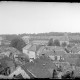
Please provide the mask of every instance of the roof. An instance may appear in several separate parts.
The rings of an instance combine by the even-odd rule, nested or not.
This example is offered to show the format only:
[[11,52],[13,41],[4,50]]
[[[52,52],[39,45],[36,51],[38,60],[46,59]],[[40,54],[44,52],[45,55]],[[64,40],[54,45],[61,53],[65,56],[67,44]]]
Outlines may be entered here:
[[37,53],[38,53],[38,54],[42,52],[45,48],[43,45],[42,47],[40,47]]
[[54,46],[54,50],[57,51],[63,51],[65,50],[61,47],[56,46],[55,48]]
[[[18,60],[24,62],[29,62],[29,56],[23,53],[24,54],[19,54],[18,56]],[[23,59],[24,59],[24,60],[23,61]]]
[[27,50],[36,52],[36,45],[33,45]]
[[61,51],[55,51],[55,55],[66,55],[66,52],[64,51],[59,50]]
[[23,53],[22,54],[18,54],[18,58],[19,57],[29,58],[28,55],[27,55]]
[[60,51],[64,51],[64,48],[63,47],[55,46],[44,46],[44,49],[48,50],[52,51],[50,50]]
[[20,51],[13,47],[3,46],[1,47],[0,48],[0,52],[4,52],[9,51],[13,53],[16,52],[17,54],[21,54]]
[[69,64],[72,64],[76,66],[77,58],[72,58],[68,56],[66,56],[65,59],[66,62],[69,62]]
[[27,49],[26,50],[30,48],[31,46],[31,44],[27,44],[23,49]]
[[77,46],[74,47],[71,49],[72,53],[78,53],[80,51],[80,47],[75,47]]
[[0,63],[4,68],[13,66],[14,65],[14,61],[8,57],[5,56],[4,58],[0,59]]
[[[51,51],[50,47],[41,47],[38,52],[39,55],[45,54],[46,56],[53,55],[62,55],[66,53],[66,51],[61,47],[52,47],[53,49]],[[49,49],[46,49],[47,48]]]
[[43,45],[36,45],[36,51],[38,51],[42,46]]
[[35,52],[39,50],[42,45],[30,44],[27,45],[23,48],[30,51],[34,51]]
[[49,58],[45,57],[41,57],[36,59],[35,58],[34,63],[29,63],[22,66],[22,67],[26,72],[27,69],[32,73],[38,78],[47,78],[52,77],[52,75],[49,70],[49,69],[53,69],[57,67],[54,65],[54,64]]

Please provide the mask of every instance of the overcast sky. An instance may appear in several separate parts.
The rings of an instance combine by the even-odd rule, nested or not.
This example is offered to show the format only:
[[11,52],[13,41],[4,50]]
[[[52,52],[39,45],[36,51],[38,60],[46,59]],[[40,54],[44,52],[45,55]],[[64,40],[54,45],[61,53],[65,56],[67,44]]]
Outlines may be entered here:
[[0,2],[0,34],[10,34],[27,33],[36,33],[53,32],[80,32],[80,3],[62,3],[46,2]]

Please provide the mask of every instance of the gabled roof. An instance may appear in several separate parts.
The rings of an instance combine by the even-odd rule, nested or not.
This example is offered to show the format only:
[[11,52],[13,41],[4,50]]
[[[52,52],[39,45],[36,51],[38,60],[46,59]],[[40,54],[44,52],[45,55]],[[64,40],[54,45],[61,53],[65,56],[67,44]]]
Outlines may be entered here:
[[36,52],[36,45],[31,45],[31,47],[27,50],[32,51]]
[[41,46],[42,45],[31,44],[29,44],[27,45],[23,48],[29,51],[34,51],[35,52],[39,50]]
[[31,46],[31,44],[27,44],[23,49],[24,49],[28,50]]
[[45,57],[39,57],[41,58],[36,58],[38,59],[34,60],[34,63],[32,63],[26,64],[22,66],[22,69],[24,69],[25,73],[27,69],[32,73],[38,78],[47,78],[52,77],[52,75],[48,69],[55,69],[57,67],[55,65],[49,58]]
[[21,54],[20,51],[13,47],[3,46],[1,47],[0,48],[0,52],[4,52],[9,51],[13,53],[17,52],[15,53],[20,54]]

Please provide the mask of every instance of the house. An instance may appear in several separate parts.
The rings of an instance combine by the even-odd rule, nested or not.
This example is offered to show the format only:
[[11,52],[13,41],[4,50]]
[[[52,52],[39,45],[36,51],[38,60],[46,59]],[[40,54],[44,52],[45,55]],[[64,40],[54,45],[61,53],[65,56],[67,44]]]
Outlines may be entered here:
[[64,60],[67,54],[66,55],[65,51],[56,51],[54,55],[54,60],[57,61],[64,62],[66,60]]
[[[41,57],[34,60],[34,63],[32,62],[26,64],[22,66],[20,66],[24,69],[25,73],[27,69],[28,70],[33,74],[37,77],[35,78],[51,78],[52,77],[52,73],[53,69],[56,69],[56,65],[52,62],[54,61],[52,61],[48,58],[44,56],[41,56]],[[52,71],[51,72],[51,70],[52,70]]]
[[17,54],[19,55],[15,57],[15,60],[18,65],[23,65],[28,62],[29,62],[29,56],[25,54]]
[[26,45],[23,49],[23,53],[29,56],[30,59],[36,59],[37,55],[37,52],[41,46],[41,45],[27,44],[29,45]]
[[[53,60],[62,60],[60,59],[64,60],[64,57],[66,56],[63,56],[67,54],[65,50],[61,47],[47,47],[49,46],[45,47],[44,46],[42,47],[38,50],[37,55],[40,56],[44,55],[51,58]],[[50,50],[50,48],[51,48],[51,49]]]
[[7,47],[3,46],[1,47],[0,48],[0,53],[1,51],[0,55],[3,54],[11,58],[11,59],[15,59],[15,57],[19,54],[23,54],[21,52],[16,49],[12,47],[9,47],[5,46]]
[[26,72],[19,66],[18,66],[15,71],[8,76],[8,77],[12,79],[14,76],[15,74],[16,76],[20,74],[22,75],[24,79],[30,79],[30,78]]
[[27,56],[28,53],[28,50],[31,46],[31,44],[27,44],[23,49],[23,54],[24,52]]
[[[6,73],[4,74],[8,75],[14,71],[16,67],[15,64],[15,62],[11,59],[10,58],[5,56],[4,58],[0,59],[0,66],[2,66],[0,70],[0,74],[1,74],[5,75],[2,73]],[[7,73],[6,71],[7,69]]]

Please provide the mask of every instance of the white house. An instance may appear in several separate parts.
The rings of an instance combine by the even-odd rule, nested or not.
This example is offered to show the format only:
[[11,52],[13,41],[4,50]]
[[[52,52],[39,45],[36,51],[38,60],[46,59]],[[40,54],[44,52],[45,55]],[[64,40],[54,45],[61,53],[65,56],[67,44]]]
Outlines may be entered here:
[[31,44],[27,44],[23,49],[23,54],[24,52],[27,56],[28,54],[28,50],[31,46]]
[[31,62],[31,59],[36,59],[36,45],[30,44],[29,44],[23,48],[23,53],[29,56]]

